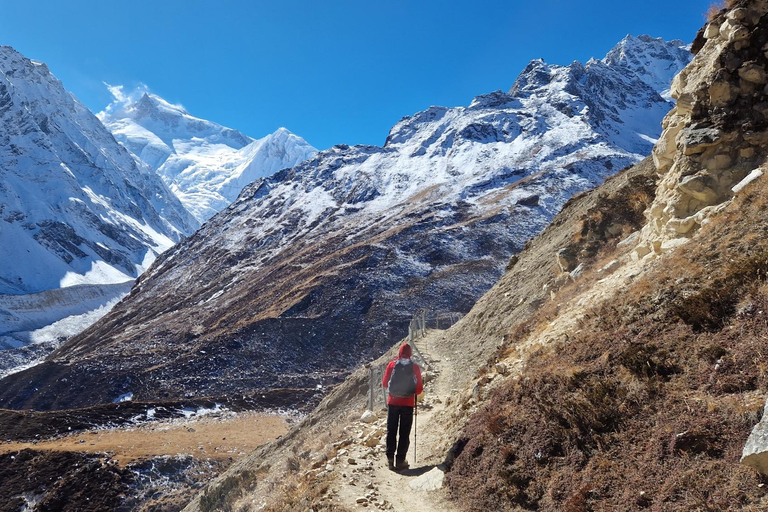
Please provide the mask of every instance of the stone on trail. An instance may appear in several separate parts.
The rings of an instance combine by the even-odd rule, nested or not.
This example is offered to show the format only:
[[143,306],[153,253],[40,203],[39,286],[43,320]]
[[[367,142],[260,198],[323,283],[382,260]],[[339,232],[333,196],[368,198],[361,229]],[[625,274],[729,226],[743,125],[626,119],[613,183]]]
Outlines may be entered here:
[[443,486],[444,474],[441,470],[436,467],[424,474],[416,478],[410,482],[410,487],[415,490],[420,491],[430,491],[438,489]]
[[360,421],[364,423],[372,423],[377,420],[377,416],[374,412],[370,410],[366,410],[361,417]]

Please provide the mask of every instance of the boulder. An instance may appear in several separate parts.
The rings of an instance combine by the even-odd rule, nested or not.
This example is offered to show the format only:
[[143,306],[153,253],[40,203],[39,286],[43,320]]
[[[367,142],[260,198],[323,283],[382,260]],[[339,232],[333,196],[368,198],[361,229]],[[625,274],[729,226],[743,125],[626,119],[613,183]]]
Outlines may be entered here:
[[738,95],[738,90],[731,85],[727,80],[719,80],[712,83],[708,89],[711,105],[718,107],[722,107],[726,106],[735,100]]
[[717,144],[722,136],[722,132],[715,128],[686,128],[680,132],[679,136],[683,145],[685,155],[691,155],[704,152],[707,148]]
[[768,476],[768,401],[765,406],[761,421],[754,427],[743,449],[741,463],[751,467],[763,474]]
[[704,172],[683,178],[678,187],[680,191],[708,205],[713,204],[717,201],[718,195],[717,190],[717,181],[710,175]]
[[565,273],[569,272],[573,270],[577,267],[578,263],[576,256],[574,252],[571,248],[561,248],[556,255],[556,260],[558,267],[560,271]]
[[430,491],[438,489],[443,486],[444,474],[439,468],[436,467],[426,473],[416,478],[410,482],[410,486],[413,490],[422,491]]
[[755,62],[751,61],[743,64],[739,69],[738,72],[740,78],[749,82],[761,85],[765,85],[768,80],[768,75],[763,67]]
[[704,38],[709,39],[715,38],[719,36],[720,30],[720,24],[713,22],[708,24],[705,30],[704,34]]

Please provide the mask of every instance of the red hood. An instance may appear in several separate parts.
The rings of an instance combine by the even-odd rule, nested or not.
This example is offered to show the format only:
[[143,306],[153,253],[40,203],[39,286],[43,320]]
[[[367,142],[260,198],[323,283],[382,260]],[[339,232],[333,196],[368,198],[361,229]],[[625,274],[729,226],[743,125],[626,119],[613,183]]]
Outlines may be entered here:
[[398,359],[410,359],[412,354],[412,350],[410,345],[406,343],[401,346],[399,350]]

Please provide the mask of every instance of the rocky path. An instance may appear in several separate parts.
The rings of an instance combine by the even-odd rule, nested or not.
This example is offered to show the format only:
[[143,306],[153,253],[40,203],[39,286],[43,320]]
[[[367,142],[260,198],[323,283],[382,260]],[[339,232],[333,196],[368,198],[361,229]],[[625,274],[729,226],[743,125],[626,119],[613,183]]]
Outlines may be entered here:
[[385,455],[386,411],[382,406],[375,411],[377,417],[366,421],[356,421],[345,428],[346,438],[337,444],[338,452],[323,470],[335,476],[329,491],[329,498],[334,502],[352,510],[372,509],[415,512],[448,511],[455,509],[442,486],[444,473],[438,466],[443,462],[446,433],[435,419],[435,415],[445,409],[447,400],[455,384],[454,367],[450,362],[453,356],[438,343],[443,336],[443,331],[430,331],[426,337],[418,340],[418,346],[430,366],[425,373],[425,392],[415,421],[416,429],[411,431],[411,447],[408,454],[409,469],[397,472],[388,469]]

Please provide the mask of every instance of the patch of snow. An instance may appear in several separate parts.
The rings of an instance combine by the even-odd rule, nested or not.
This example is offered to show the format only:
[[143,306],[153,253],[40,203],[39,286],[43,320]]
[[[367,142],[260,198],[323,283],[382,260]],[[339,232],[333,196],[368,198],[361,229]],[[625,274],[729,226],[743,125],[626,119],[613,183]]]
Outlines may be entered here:
[[113,403],[120,403],[130,401],[133,399],[133,393],[131,392],[130,392],[122,394],[115,399],[114,398]]
[[754,169],[744,178],[737,184],[731,188],[734,194],[738,194],[742,189],[755,180],[763,176],[764,172],[760,169]]

